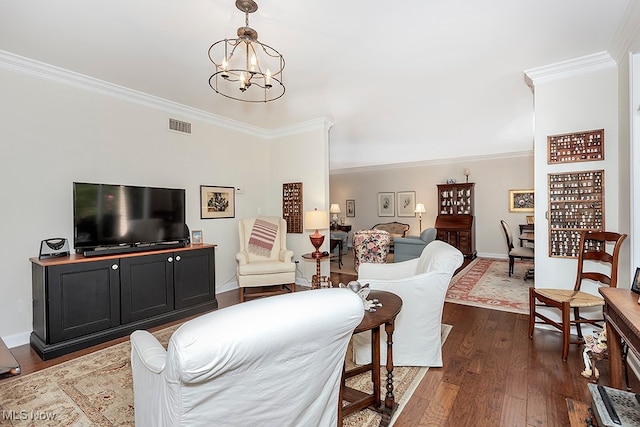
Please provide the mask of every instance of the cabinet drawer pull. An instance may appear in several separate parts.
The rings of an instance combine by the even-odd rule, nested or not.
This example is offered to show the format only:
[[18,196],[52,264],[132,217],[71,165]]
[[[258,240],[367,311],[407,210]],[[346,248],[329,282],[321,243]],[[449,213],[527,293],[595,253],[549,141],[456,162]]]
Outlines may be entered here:
[[117,270],[118,268],[118,264],[113,264],[111,268],[113,269],[111,270]]
[[175,260],[176,258],[176,261],[180,261],[181,260],[181,256],[177,255],[179,256],[176,256]]
[[168,257],[168,259],[167,259],[169,263],[173,262],[173,257]]

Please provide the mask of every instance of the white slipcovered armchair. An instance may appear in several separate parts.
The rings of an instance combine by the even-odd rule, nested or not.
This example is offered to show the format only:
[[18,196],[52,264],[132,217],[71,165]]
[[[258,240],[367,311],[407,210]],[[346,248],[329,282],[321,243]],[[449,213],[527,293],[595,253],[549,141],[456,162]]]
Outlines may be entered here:
[[[279,285],[289,288],[291,292],[295,292],[295,264],[293,260],[293,251],[287,249],[286,243],[287,229],[286,221],[282,218],[262,216],[263,217],[241,219],[238,224],[240,249],[236,256],[238,262],[237,271],[237,276],[239,288],[240,301],[245,302],[245,287],[258,287]],[[255,292],[251,296],[263,296],[269,293]]]
[[340,387],[347,347],[354,329],[362,320],[364,313],[362,300],[349,289],[322,289],[312,291],[281,295],[251,301],[209,313],[189,321],[176,330],[170,338],[167,350],[147,331],[135,331],[131,336],[131,362],[133,377],[135,423],[136,427],[175,426],[337,426]]
[[[458,249],[442,241],[437,240],[430,243],[424,248],[420,257],[399,263],[381,264],[360,264],[358,281],[363,284],[369,283],[371,289],[388,291],[397,294],[403,301],[402,309],[396,319],[393,337],[393,362],[395,366],[419,366],[442,367],[441,325],[443,308],[446,294],[452,276],[456,269],[462,265],[463,255]],[[368,364],[371,360],[371,334],[361,333],[353,337],[355,364]],[[386,364],[386,332],[381,332],[381,361]]]

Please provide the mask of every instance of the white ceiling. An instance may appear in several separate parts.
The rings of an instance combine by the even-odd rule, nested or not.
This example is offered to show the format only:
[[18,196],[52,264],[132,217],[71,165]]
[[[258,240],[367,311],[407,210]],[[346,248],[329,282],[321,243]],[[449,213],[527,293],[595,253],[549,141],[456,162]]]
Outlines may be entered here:
[[207,83],[213,67],[207,56],[209,45],[223,38],[235,37],[236,29],[244,24],[244,15],[234,6],[234,0],[55,0],[1,0],[0,5],[0,49],[266,129],[274,129],[326,116],[336,122],[330,133],[330,169],[529,151],[533,149],[533,94],[524,82],[524,71],[608,50],[630,0],[540,0],[523,2],[516,0],[409,0],[401,2],[374,0],[257,0],[260,9],[250,16],[250,26],[259,32],[259,40],[277,49],[285,58],[286,95],[276,101],[263,104],[240,103],[215,94]]

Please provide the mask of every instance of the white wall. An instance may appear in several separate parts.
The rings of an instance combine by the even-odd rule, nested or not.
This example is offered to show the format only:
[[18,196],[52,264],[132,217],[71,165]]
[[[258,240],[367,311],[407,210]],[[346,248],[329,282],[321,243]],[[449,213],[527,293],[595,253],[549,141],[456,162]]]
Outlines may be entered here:
[[[292,149],[294,140],[311,152],[324,150],[328,130],[323,126],[288,130],[283,134],[299,136],[271,138],[269,133],[232,124],[218,125],[218,118],[161,100],[145,99],[141,103],[139,93],[128,97],[102,90],[92,90],[68,80],[35,77],[21,72],[10,71],[0,66],[0,80],[3,88],[0,100],[0,113],[3,123],[0,197],[2,201],[0,231],[5,243],[0,248],[0,299],[3,303],[0,313],[0,335],[10,347],[26,343],[32,329],[30,257],[37,257],[41,239],[63,236],[73,242],[72,181],[185,188],[187,195],[187,223],[191,229],[203,229],[204,242],[216,244],[216,292],[237,287],[235,254],[238,249],[237,219],[262,212],[269,215],[281,215],[281,185],[285,168],[303,163],[301,148]],[[245,192],[236,196],[235,218],[201,220],[199,210],[199,185],[239,186]],[[286,180],[312,182],[328,173],[328,162],[326,156],[305,160],[307,167],[297,167],[287,173]],[[169,117],[192,122],[192,134],[188,136],[167,130]],[[305,197],[322,200],[329,196],[325,185],[307,185]]]
[[[329,130],[333,123],[326,119],[321,119],[305,124],[306,132],[281,136],[275,139],[272,145],[271,172],[272,192],[270,209],[275,212],[282,212],[282,184],[302,181],[299,177],[305,177],[302,188],[303,192],[303,212],[316,208],[328,211],[329,183],[328,173],[329,141]],[[316,271],[315,262],[303,259],[300,255],[314,251],[308,235],[314,232],[305,228],[302,233],[290,233],[287,242],[289,249],[293,250],[295,254],[294,258],[299,261],[296,283],[309,286]],[[322,261],[321,275],[328,275],[329,269],[329,261]],[[321,250],[329,250],[329,237],[326,237]],[[327,229],[323,234],[329,234]]]
[[[570,75],[535,83],[535,115],[536,119],[535,136],[535,161],[536,165],[535,178],[536,195],[538,200],[548,200],[547,178],[549,173],[560,173],[572,171],[597,170],[605,169],[604,189],[605,197],[605,230],[626,232],[630,225],[620,220],[628,217],[627,213],[620,214],[619,209],[628,206],[628,194],[620,194],[621,178],[618,169],[619,158],[625,158],[628,154],[620,151],[618,124],[618,83],[616,66],[613,64],[607,68],[596,67],[593,71]],[[605,160],[597,161],[547,165],[547,136],[604,128]],[[536,211],[536,242],[535,246],[536,278],[536,287],[548,287],[573,288],[576,272],[576,259],[548,257],[548,222],[545,218],[547,207],[539,205]],[[619,287],[628,287],[629,279],[628,269],[620,268]],[[629,242],[625,241],[621,254],[621,265],[628,265],[629,249]]]
[[518,224],[526,224],[526,216],[531,214],[509,212],[509,190],[518,189],[532,189],[534,173],[533,153],[518,153],[511,156],[488,158],[473,158],[389,167],[385,168],[362,168],[358,170],[330,171],[330,203],[340,203],[341,211],[345,212],[346,199],[355,199],[355,218],[345,218],[345,223],[353,226],[352,231],[371,227],[377,223],[395,221],[410,224],[409,235],[419,235],[419,217],[378,217],[377,202],[377,192],[416,191],[416,202],[425,204],[426,212],[422,217],[422,229],[433,227],[438,210],[437,184],[445,183],[449,177],[465,183],[463,172],[466,167],[472,171],[468,182],[475,182],[476,248],[480,256],[493,257],[506,257],[507,247],[499,221],[503,219],[510,223],[514,235],[518,234]]

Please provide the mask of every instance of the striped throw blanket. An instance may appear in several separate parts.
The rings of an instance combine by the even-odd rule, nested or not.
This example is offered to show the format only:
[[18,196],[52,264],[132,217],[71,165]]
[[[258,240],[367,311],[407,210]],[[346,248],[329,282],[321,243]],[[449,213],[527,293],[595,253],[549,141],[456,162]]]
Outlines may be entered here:
[[268,257],[273,247],[278,230],[278,225],[260,219],[256,219],[251,231],[248,248],[248,252],[258,255]]

